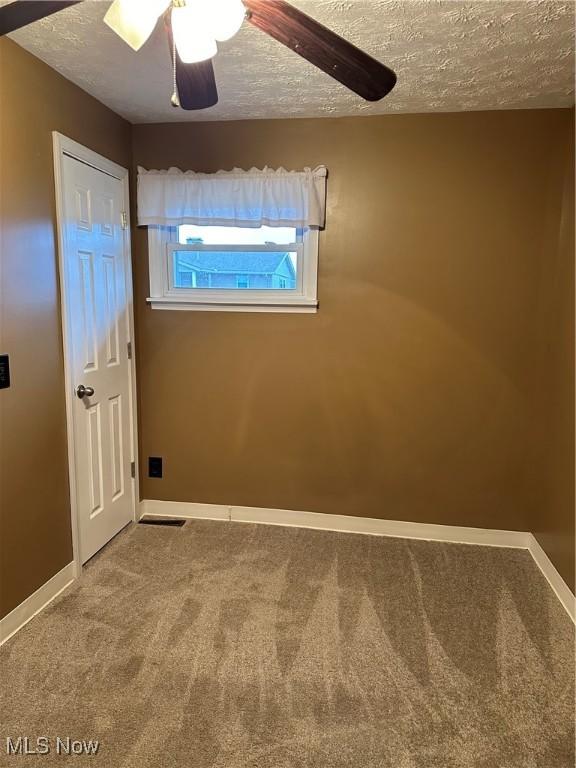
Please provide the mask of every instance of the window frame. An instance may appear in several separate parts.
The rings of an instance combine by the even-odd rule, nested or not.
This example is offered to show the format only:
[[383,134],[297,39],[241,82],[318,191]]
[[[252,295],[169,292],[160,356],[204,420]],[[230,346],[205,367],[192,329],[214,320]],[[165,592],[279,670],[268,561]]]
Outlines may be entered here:
[[[153,309],[206,311],[273,312],[288,312],[315,313],[318,307],[317,290],[319,235],[318,229],[298,230],[296,243],[288,247],[281,245],[184,245],[178,242],[178,227],[148,226],[148,235],[150,294],[147,300]],[[173,284],[173,252],[178,251],[224,251],[288,251],[297,253],[297,285],[295,289],[259,289],[234,288],[220,290],[210,289],[176,288]]]

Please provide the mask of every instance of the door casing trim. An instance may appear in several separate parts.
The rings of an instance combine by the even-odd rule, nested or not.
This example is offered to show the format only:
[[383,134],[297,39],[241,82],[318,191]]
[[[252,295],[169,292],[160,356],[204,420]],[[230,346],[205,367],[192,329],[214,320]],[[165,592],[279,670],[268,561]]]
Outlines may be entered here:
[[73,418],[74,384],[71,357],[70,317],[66,300],[67,278],[64,259],[66,240],[64,221],[64,157],[71,157],[121,181],[123,185],[126,226],[124,230],[124,257],[129,334],[132,345],[132,355],[129,368],[130,378],[131,459],[135,466],[135,477],[131,479],[132,501],[132,520],[138,520],[138,502],[139,476],[137,422],[137,392],[134,347],[134,320],[130,225],[129,170],[58,132],[52,132],[55,187],[61,317],[63,341],[68,461],[74,577],[79,578],[82,569],[79,541],[79,519],[77,497],[74,424]]

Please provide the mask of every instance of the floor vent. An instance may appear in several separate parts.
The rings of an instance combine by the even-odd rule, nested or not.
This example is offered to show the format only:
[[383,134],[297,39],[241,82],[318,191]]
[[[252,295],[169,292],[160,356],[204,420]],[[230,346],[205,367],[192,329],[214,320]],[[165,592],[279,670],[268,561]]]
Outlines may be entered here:
[[157,518],[149,517],[147,518],[143,518],[139,520],[139,524],[146,525],[162,526],[175,527],[181,527],[185,525],[186,520],[182,519],[170,518]]

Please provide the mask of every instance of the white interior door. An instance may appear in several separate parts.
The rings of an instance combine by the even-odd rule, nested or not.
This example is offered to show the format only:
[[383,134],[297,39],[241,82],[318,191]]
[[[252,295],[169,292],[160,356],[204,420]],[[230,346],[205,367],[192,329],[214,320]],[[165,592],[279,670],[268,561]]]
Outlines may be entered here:
[[69,156],[64,156],[62,162],[61,225],[63,252],[61,261],[64,267],[63,296],[67,322],[67,347],[70,394],[68,401],[72,412],[76,508],[79,558],[83,564],[133,519],[135,486],[132,477],[133,443],[130,326],[128,294],[130,267],[129,261],[128,234],[125,225],[123,181]]

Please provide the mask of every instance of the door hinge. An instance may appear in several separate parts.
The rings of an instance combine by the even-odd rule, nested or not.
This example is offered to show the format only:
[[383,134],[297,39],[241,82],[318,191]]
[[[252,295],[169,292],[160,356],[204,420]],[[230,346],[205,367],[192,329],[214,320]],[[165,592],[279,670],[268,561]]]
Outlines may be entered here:
[[132,342],[130,341],[128,342],[127,343],[127,351],[128,359],[131,360],[132,358]]
[[128,227],[128,219],[127,214],[124,210],[121,214],[121,225],[123,230],[126,230]]
[[132,461],[131,464],[131,478],[133,478],[134,479],[136,475],[136,466],[135,461]]

